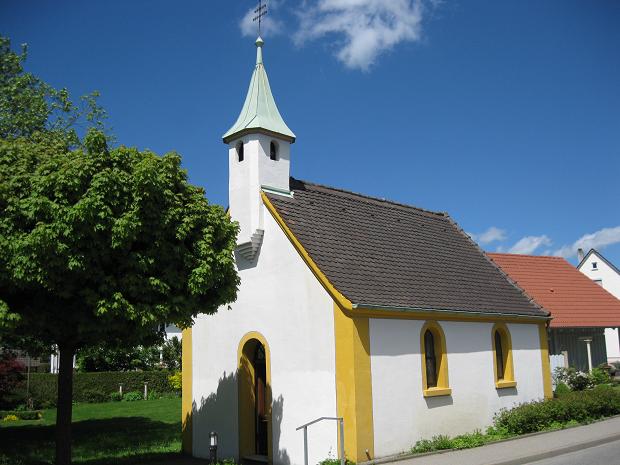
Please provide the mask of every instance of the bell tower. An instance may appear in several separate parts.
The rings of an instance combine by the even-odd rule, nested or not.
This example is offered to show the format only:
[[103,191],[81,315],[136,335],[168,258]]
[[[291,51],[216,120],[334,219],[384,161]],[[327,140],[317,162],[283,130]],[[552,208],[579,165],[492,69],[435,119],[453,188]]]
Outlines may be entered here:
[[263,62],[263,48],[264,42],[259,36],[256,41],[256,62],[245,101],[236,123],[223,135],[223,142],[229,146],[229,209],[232,219],[239,222],[238,250],[245,258],[252,260],[262,241],[263,232],[262,203],[260,193],[263,188],[285,194],[289,194],[290,158],[290,145],[295,142],[295,135],[287,126],[279,112],[272,94]]

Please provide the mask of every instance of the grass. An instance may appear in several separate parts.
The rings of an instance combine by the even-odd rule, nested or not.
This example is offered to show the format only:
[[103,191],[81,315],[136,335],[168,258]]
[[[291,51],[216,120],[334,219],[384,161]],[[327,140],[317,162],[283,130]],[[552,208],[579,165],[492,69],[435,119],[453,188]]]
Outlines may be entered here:
[[[112,402],[97,404],[76,404],[73,408],[73,462],[91,465],[142,463],[179,453],[181,445],[181,399],[177,398],[129,402]],[[0,464],[8,463],[41,464],[51,463],[54,455],[54,426],[56,415],[55,409],[44,410],[43,420],[0,422]]]

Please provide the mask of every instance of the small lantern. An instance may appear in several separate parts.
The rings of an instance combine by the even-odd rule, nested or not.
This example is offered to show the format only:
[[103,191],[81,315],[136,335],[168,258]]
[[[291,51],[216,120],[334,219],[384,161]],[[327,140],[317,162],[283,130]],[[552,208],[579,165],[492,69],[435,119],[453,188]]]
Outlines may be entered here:
[[210,444],[209,448],[210,456],[210,463],[213,464],[217,463],[217,454],[218,436],[216,432],[212,431],[210,434]]

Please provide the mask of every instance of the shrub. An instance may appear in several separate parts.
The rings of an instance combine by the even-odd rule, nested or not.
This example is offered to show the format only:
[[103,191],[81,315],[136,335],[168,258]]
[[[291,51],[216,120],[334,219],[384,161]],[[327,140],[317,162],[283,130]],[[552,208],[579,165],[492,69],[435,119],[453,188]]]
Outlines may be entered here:
[[555,384],[564,383],[573,391],[581,391],[590,388],[594,385],[591,378],[587,373],[579,372],[574,368],[557,367],[552,374]]
[[599,367],[591,370],[589,377],[590,383],[594,386],[603,384],[607,384],[611,382],[611,378],[607,370]]
[[24,378],[22,373],[25,368],[23,364],[17,361],[15,354],[11,352],[0,349],[0,404],[5,405],[11,404],[13,399],[10,399],[11,395],[22,382]]
[[147,396],[148,400],[155,400],[160,399],[162,398],[162,394],[157,391],[153,390],[148,390]]
[[180,391],[182,388],[182,372],[180,371],[176,371],[176,372],[168,377],[169,382],[170,386],[173,390]]
[[115,392],[114,392],[109,395],[109,400],[114,402],[116,401],[120,401],[122,400],[122,396],[119,391]]
[[82,397],[82,401],[90,403],[96,403],[105,402],[109,400],[109,396],[100,390],[92,389],[88,389],[83,391]]
[[0,418],[4,418],[8,416],[14,416],[18,419],[23,420],[37,420],[41,419],[43,415],[41,410],[29,410],[27,411],[0,411]]
[[[86,391],[97,391],[105,394],[103,401],[110,401],[110,393],[119,391],[119,384],[123,384],[123,391],[142,391],[144,387],[144,382],[148,382],[148,389],[163,393],[169,393],[174,391],[168,380],[171,373],[167,371],[145,371],[143,372],[110,372],[74,373],[74,380],[73,401],[78,402],[85,402],[89,400]],[[57,392],[57,375],[49,373],[36,373],[31,375],[30,382],[30,391],[36,408],[50,408],[56,406]]]
[[568,381],[568,384],[571,389],[575,391],[582,391],[592,387],[591,379],[589,375],[581,372],[578,372],[571,376]]
[[452,441],[452,448],[459,449],[464,449],[476,447],[483,445],[490,440],[484,436],[480,431],[475,431],[474,433],[466,434],[455,437]]
[[605,417],[620,414],[620,391],[605,385],[601,385],[592,390],[567,393],[556,399],[532,402],[521,404],[510,410],[502,409],[494,416],[494,426],[508,433],[517,435],[535,432],[550,428],[556,422],[562,425],[572,422],[584,423]]
[[10,415],[6,415],[3,419],[4,422],[15,421],[16,421],[19,419],[16,415],[12,414],[8,414]]
[[570,388],[565,383],[561,382],[560,382],[556,385],[555,394],[558,397],[570,392],[571,392]]
[[443,450],[450,449],[454,448],[452,440],[448,436],[442,435],[433,436],[431,440],[424,439],[417,441],[415,445],[410,452],[415,453],[421,453],[433,451],[438,450]]
[[142,392],[138,391],[132,391],[125,393],[123,396],[123,401],[134,401],[143,400],[144,396]]

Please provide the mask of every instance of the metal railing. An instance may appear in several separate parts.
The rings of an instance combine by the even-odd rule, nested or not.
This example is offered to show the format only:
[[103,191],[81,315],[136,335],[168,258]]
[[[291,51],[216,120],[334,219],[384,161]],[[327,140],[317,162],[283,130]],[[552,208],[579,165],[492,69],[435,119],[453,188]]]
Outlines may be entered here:
[[339,426],[340,446],[340,459],[341,465],[345,465],[344,437],[344,421],[342,417],[321,417],[310,422],[300,426],[296,428],[296,432],[303,428],[304,438],[304,464],[308,465],[308,447],[307,430],[310,425],[314,424],[323,420],[333,420],[338,421]]

